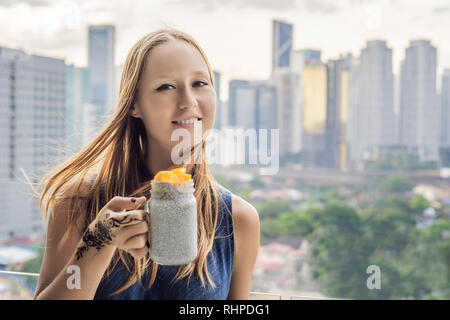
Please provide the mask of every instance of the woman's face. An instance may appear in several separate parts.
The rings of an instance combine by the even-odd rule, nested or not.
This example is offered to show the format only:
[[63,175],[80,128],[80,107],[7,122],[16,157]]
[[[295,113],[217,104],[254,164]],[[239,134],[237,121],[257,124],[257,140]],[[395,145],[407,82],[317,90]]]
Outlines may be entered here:
[[[131,112],[132,116],[141,118],[144,124],[150,144],[155,143],[169,152],[180,141],[171,141],[172,132],[177,129],[183,129],[190,133],[191,137],[190,145],[199,142],[205,132],[213,127],[216,105],[216,94],[209,77],[208,67],[199,51],[186,42],[177,40],[164,43],[153,48],[147,58],[146,65],[139,83],[137,98]],[[179,124],[180,120],[195,119],[194,124]],[[194,143],[194,129],[197,135]]]

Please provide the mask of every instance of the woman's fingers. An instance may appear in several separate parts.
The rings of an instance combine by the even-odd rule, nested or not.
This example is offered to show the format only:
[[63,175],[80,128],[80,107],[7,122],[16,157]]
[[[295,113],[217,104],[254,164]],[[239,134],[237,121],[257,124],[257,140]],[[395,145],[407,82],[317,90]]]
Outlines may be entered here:
[[113,211],[119,212],[125,210],[133,210],[139,208],[146,201],[146,197],[145,196],[139,197],[124,197],[116,196],[110,200],[107,205],[108,208]]
[[129,251],[130,254],[137,259],[140,259],[145,257],[148,253],[149,252],[147,247],[140,249],[134,249]]
[[125,244],[134,237],[140,235],[144,235],[146,239],[145,240],[147,241],[148,224],[144,221],[141,222],[137,224],[125,227],[117,231],[116,235],[118,246],[122,249],[130,248],[129,247],[129,246]]
[[139,259],[140,259],[144,257],[148,254],[148,246],[143,247],[145,248],[137,249],[132,249],[128,251],[134,258]]
[[137,249],[141,249],[145,247],[147,243],[147,236],[145,232],[144,234],[140,234],[132,237],[127,240],[124,244],[122,248],[122,249],[127,250]]
[[123,212],[115,212],[109,210],[105,215],[105,221],[107,225],[113,228],[121,228],[137,224],[144,221],[147,222],[147,213],[143,210],[135,210]]

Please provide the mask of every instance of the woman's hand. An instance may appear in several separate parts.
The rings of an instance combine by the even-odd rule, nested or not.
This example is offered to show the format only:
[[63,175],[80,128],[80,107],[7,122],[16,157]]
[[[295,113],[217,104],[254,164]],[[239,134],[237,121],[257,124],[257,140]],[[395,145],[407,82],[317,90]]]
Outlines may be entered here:
[[79,260],[88,249],[92,247],[98,250],[106,246],[112,246],[130,253],[134,257],[138,259],[145,257],[149,250],[148,233],[149,228],[148,225],[149,221],[147,211],[138,208],[146,202],[146,197],[133,198],[116,196],[107,203],[100,211],[95,219],[89,226],[83,235],[83,239],[84,245],[77,249],[77,260]]

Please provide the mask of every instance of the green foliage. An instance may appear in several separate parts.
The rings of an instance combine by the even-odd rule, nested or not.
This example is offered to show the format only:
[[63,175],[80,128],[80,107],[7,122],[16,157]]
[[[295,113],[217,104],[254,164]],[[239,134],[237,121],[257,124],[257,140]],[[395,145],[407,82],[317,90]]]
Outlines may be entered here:
[[386,192],[400,193],[410,191],[412,190],[413,186],[411,182],[405,178],[401,177],[389,177],[382,181],[379,186],[379,190]]
[[279,218],[280,223],[283,225],[286,231],[285,235],[296,236],[302,236],[302,237],[311,235],[314,230],[314,222],[310,214],[306,211],[292,211],[294,212],[285,213],[281,214]]
[[269,200],[257,207],[257,210],[261,219],[268,218],[278,218],[281,213],[289,212],[293,212],[293,208],[287,201],[281,200]]
[[[285,236],[296,236],[306,238],[311,242],[311,251],[309,259],[313,278],[317,281],[323,293],[331,297],[357,299],[450,299],[450,240],[447,236],[450,231],[450,220],[438,220],[426,229],[417,229],[417,220],[431,204],[421,194],[409,199],[402,197],[402,193],[412,190],[413,186],[407,179],[396,177],[373,176],[372,182],[360,191],[370,195],[368,202],[357,210],[348,206],[335,188],[326,187],[318,188],[311,188],[309,197],[302,203],[307,209],[299,210],[293,207],[289,202],[281,200],[269,200],[260,204],[257,208],[261,221],[261,240],[264,241]],[[368,274],[366,269],[371,265],[379,266],[381,273],[381,290],[368,290],[367,285]],[[240,188],[244,196],[248,189]]]
[[263,242],[269,239],[275,239],[287,234],[286,228],[283,223],[283,222],[278,219],[269,217],[262,220],[261,219],[260,227],[261,241]]
[[422,212],[426,209],[430,207],[430,204],[428,200],[421,195],[417,195],[410,200],[409,205],[411,209],[417,212]]
[[421,162],[419,157],[417,153],[409,152],[404,152],[394,151],[392,152],[387,152],[381,155],[379,159],[375,162],[368,166],[370,169],[385,170],[404,170],[411,171],[416,170],[437,169],[437,162]]
[[250,184],[252,188],[261,188],[265,187],[265,186],[264,182],[259,178],[258,177],[254,178],[254,179],[250,181]]
[[[416,228],[416,219],[429,205],[428,201],[420,195],[409,200],[394,196],[383,196],[377,199],[368,207],[358,212],[342,203],[334,190],[330,189],[324,191],[320,197],[326,203],[323,208],[315,206],[302,211],[293,210],[288,203],[281,201],[269,201],[262,204],[258,210],[262,219],[261,227],[262,239],[272,239],[286,235],[306,237],[311,241],[312,248],[310,260],[313,278],[320,284],[322,292],[331,297],[357,299],[394,299],[413,298],[417,299],[450,297],[450,240],[443,242],[442,233],[450,229],[450,221],[439,221],[423,231]],[[381,290],[368,290],[366,282],[369,276],[366,269],[371,265],[378,265],[381,271]],[[389,190],[406,190],[401,186],[407,184],[393,182],[394,188]]]

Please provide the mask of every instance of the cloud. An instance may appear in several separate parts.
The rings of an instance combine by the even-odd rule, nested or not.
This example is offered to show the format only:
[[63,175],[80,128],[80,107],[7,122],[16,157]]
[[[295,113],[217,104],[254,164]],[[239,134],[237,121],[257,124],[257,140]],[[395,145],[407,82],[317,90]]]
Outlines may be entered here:
[[450,11],[450,6],[446,6],[441,7],[437,7],[432,10],[432,13],[435,14],[449,13]]
[[302,3],[302,8],[310,13],[318,14],[316,13],[328,14],[335,13],[341,10],[343,8],[336,5],[337,1],[323,0],[303,0]]
[[42,6],[46,6],[51,4],[52,3],[48,0],[0,0],[0,7],[11,7],[12,5],[21,4],[26,4],[33,7]]
[[[335,1],[327,0],[276,0],[278,1],[270,0],[255,0],[251,1],[247,0],[229,0],[225,2],[221,0],[192,0],[187,3],[191,7],[196,7],[202,11],[208,12],[222,10],[227,7],[235,10],[245,8],[265,10],[286,11],[299,10],[304,10],[311,13],[329,13],[337,11],[340,8],[336,6]],[[168,4],[175,5],[185,5],[187,2],[183,0],[168,0]]]

